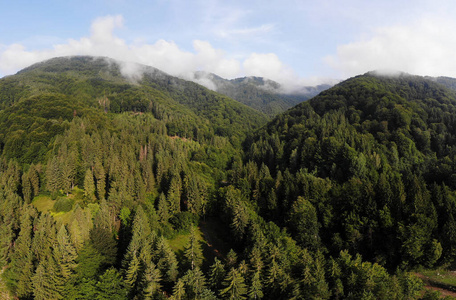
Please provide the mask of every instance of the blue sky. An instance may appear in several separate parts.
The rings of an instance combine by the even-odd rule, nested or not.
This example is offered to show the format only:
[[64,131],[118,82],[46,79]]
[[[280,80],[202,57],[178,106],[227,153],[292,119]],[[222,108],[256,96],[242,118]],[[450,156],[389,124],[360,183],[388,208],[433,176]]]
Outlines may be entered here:
[[152,65],[173,75],[189,77],[192,71],[201,70],[212,72],[227,78],[243,76],[264,76],[286,84],[314,84],[337,79],[342,79],[376,69],[398,70],[420,75],[442,75],[456,77],[456,4],[451,0],[417,1],[394,0],[372,1],[350,0],[293,1],[289,0],[273,1],[224,1],[210,0],[198,1],[166,0],[144,1],[135,0],[51,1],[0,0],[0,77],[11,74],[33,63],[56,56],[81,54],[109,56],[118,59]]

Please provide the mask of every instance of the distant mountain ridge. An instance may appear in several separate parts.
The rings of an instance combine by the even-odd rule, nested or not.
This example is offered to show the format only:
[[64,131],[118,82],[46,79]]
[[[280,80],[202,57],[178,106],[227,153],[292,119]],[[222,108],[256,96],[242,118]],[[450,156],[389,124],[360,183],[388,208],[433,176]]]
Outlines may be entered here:
[[277,82],[261,77],[250,76],[228,80],[212,73],[200,72],[195,72],[195,81],[213,85],[214,90],[268,115],[273,116],[286,110],[317,95],[332,86],[328,84],[323,84],[315,86],[303,87],[293,90],[288,91]]

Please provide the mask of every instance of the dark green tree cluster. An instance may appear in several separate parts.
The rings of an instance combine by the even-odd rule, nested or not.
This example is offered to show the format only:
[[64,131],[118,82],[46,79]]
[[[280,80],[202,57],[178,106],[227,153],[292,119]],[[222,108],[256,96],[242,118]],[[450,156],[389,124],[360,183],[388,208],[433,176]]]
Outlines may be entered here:
[[[12,77],[0,80],[0,264],[3,279],[12,295],[20,299],[417,299],[423,295],[423,282],[408,271],[415,266],[432,267],[439,264],[453,262],[456,247],[455,192],[456,95],[436,83],[416,77],[383,78],[369,74],[349,80],[278,117],[255,133],[250,132],[264,121],[265,117],[232,100],[196,85],[146,67],[143,78],[133,83],[122,77],[118,65],[87,57],[56,59],[33,66]],[[185,245],[178,251],[172,239],[186,236]]]
[[[456,150],[455,122],[456,110],[456,95],[442,86],[422,78],[408,75],[392,78],[367,74],[346,81],[276,118],[264,128],[249,142],[248,157],[252,161],[237,170],[234,179],[238,187],[246,189],[248,194],[255,198],[259,213],[268,219],[287,227],[299,244],[309,248],[320,243],[324,250],[334,254],[345,249],[393,269],[399,265],[406,266],[420,265],[430,267],[439,262],[450,262],[454,261],[452,229],[454,225],[453,214],[455,201],[454,166],[454,154]],[[262,171],[267,167],[272,176],[265,178]]]

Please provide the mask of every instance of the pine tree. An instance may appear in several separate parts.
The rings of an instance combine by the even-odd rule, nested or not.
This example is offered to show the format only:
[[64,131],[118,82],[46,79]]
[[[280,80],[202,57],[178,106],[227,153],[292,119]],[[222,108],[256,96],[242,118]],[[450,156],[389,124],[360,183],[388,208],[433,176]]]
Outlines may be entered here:
[[20,297],[26,298],[31,295],[32,287],[32,279],[34,267],[33,264],[33,254],[31,250],[32,244],[32,223],[30,214],[26,211],[22,217],[19,235],[14,246],[14,251],[11,256],[11,264],[8,269],[7,277],[12,279],[16,295]]
[[130,290],[130,291],[135,292],[139,284],[141,275],[141,267],[142,269],[141,263],[139,259],[136,255],[136,253],[133,253],[133,256],[130,262],[126,271],[125,277],[125,281]]
[[71,238],[71,240],[76,249],[79,250],[84,246],[85,242],[89,240],[90,236],[90,231],[93,227],[93,223],[91,213],[89,210],[83,210],[77,203],[73,210],[72,218],[69,223],[69,231]]
[[178,262],[176,256],[174,252],[170,247],[168,243],[165,238],[161,236],[158,241],[157,246],[157,255],[158,259],[157,266],[160,270],[163,277],[164,282],[169,283],[173,282],[177,279],[178,273]]
[[153,299],[154,295],[160,291],[161,287],[160,280],[161,282],[161,275],[160,271],[155,265],[153,262],[149,262],[147,266],[145,271],[143,283],[144,289],[144,298],[147,299]]
[[95,185],[93,177],[94,177],[93,174],[92,170],[90,168],[86,171],[84,179],[84,195],[87,200],[91,202],[95,200]]
[[55,155],[52,159],[48,160],[48,163],[46,169],[46,187],[50,192],[55,194],[56,193],[61,189],[62,183],[61,185],[59,164],[56,156],[55,158]]
[[142,205],[138,205],[135,216],[133,222],[132,233],[132,237],[123,261],[122,264],[125,269],[129,268],[131,260],[132,260],[134,255],[138,257],[142,247],[144,247],[144,241],[147,241],[146,237],[150,236],[152,233],[148,220],[147,216],[141,206]]
[[231,226],[232,229],[235,237],[239,240],[243,240],[242,239],[244,235],[246,226],[248,225],[249,219],[248,212],[245,206],[242,202],[237,202],[239,203],[234,204],[233,210],[233,214]]
[[181,199],[182,185],[182,181],[178,173],[174,173],[171,177],[171,178],[167,195],[168,204],[169,208],[172,213],[176,213],[181,211],[180,205]]
[[210,284],[211,288],[215,290],[219,290],[225,277],[226,273],[223,263],[216,257],[215,256],[214,261],[214,262],[210,268],[209,279]]
[[38,219],[36,226],[32,244],[32,250],[37,260],[41,261],[50,255],[53,248],[57,241],[56,236],[55,222],[53,218],[49,213],[42,213]]
[[168,201],[165,196],[164,193],[161,193],[158,199],[158,215],[160,222],[167,222],[170,216],[169,212]]
[[13,246],[13,240],[14,234],[12,226],[12,221],[7,221],[7,219],[3,217],[4,221],[0,216],[0,268],[8,264],[12,250]]
[[90,240],[93,246],[103,257],[103,263],[110,265],[114,264],[116,259],[117,253],[117,244],[114,238],[112,233],[108,230],[98,226],[96,226],[91,230],[90,235]]
[[93,173],[96,179],[96,190],[99,201],[105,198],[106,188],[106,175],[105,170],[100,160],[96,156],[94,166]]
[[261,271],[263,269],[264,265],[262,258],[262,254],[260,249],[258,246],[254,246],[252,250],[249,255],[249,263],[251,267],[251,271],[254,273]]
[[30,203],[32,199],[33,195],[33,191],[31,183],[29,179],[29,175],[28,172],[22,175],[22,192],[25,203]]
[[228,273],[225,279],[224,284],[225,288],[220,291],[220,295],[225,299],[229,299],[238,300],[246,299],[245,295],[247,294],[247,288],[244,282],[244,279],[238,270],[233,267]]
[[72,244],[69,237],[68,233],[64,225],[62,225],[57,235],[57,244],[54,250],[54,254],[58,265],[60,266],[62,277],[66,280],[68,280],[73,272],[74,268],[76,267],[76,263],[75,263],[77,256],[76,250]]
[[184,255],[186,258],[187,262],[189,266],[192,270],[196,267],[200,267],[202,263],[203,258],[202,251],[199,241],[197,238],[196,231],[194,227],[191,227],[190,232],[190,236],[189,241],[184,251]]
[[197,174],[191,173],[184,176],[184,196],[185,202],[187,206],[187,210],[195,214],[201,214],[205,203],[204,190],[201,180]]
[[173,287],[173,292],[172,299],[175,300],[181,300],[185,299],[186,294],[185,291],[185,284],[183,280],[181,279],[179,279]]
[[253,276],[248,291],[248,295],[249,299],[262,299],[264,295],[262,290],[263,288],[261,280],[261,276],[260,271],[256,271]]
[[188,270],[184,277],[184,280],[186,284],[186,292],[189,297],[198,299],[203,291],[205,290],[206,286],[206,279],[204,275],[199,267],[194,267],[196,268],[192,270]]
[[226,259],[226,263],[227,267],[231,269],[232,268],[236,265],[237,261],[237,256],[236,252],[232,249],[231,248],[227,255]]
[[95,300],[103,300],[107,299],[114,300],[128,300],[127,294],[127,290],[120,275],[116,269],[110,268],[103,273],[96,284],[96,296]]
[[59,267],[54,258],[51,254],[42,261],[41,261],[37,268],[35,273],[32,278],[33,288],[33,293],[36,300],[62,299],[63,288],[64,282]]
[[75,269],[77,276],[78,280],[90,280],[95,278],[99,273],[99,271],[103,262],[103,258],[101,254],[93,247],[91,243],[86,243],[82,249],[78,253],[77,261],[77,265]]

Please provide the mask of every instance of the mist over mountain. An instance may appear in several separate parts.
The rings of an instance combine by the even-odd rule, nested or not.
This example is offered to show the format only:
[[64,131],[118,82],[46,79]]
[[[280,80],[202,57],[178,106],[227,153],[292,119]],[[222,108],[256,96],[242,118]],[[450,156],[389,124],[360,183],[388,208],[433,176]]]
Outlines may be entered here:
[[211,73],[200,72],[196,72],[194,78],[195,81],[204,85],[218,92],[258,110],[270,116],[273,116],[286,110],[301,102],[308,100],[322,91],[331,87],[331,85],[325,84],[316,86],[302,87],[292,89],[288,89],[276,82],[262,77],[245,77],[228,80]]
[[[278,83],[264,78],[250,77],[227,80],[212,74],[197,73],[197,80],[210,80],[217,92],[194,82],[171,76],[155,68],[101,57],[76,56],[55,58],[31,66],[0,81],[0,297],[8,299],[165,299],[302,299],[438,299],[439,293],[424,287],[423,279],[449,293],[455,286],[437,276],[430,281],[423,276],[436,269],[452,277],[451,267],[456,261],[456,96],[453,78],[430,78],[401,73],[370,72],[346,80],[332,87],[307,88],[287,95]],[[317,94],[306,101],[308,94]]]

